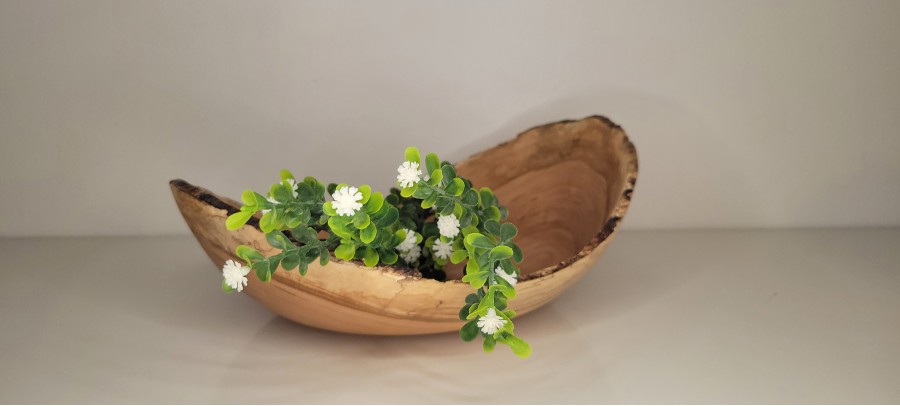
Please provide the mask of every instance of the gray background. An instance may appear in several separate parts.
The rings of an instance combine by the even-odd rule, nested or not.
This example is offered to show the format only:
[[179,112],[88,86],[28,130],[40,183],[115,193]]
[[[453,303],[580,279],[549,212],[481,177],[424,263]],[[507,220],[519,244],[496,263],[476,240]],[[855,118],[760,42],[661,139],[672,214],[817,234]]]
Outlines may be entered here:
[[[424,2],[0,1],[0,238],[0,296],[0,403],[679,403],[899,403],[900,397],[900,227],[900,217],[900,1]],[[223,295],[216,269],[187,230],[171,198],[166,181],[177,176],[235,198],[245,188],[265,189],[285,166],[297,174],[388,189],[408,144],[456,161],[540,123],[600,113],[622,124],[638,146],[641,172],[625,226],[596,265],[558,299],[516,321],[516,332],[533,344],[534,356],[521,361],[502,348],[487,356],[452,333],[413,337],[372,337],[320,331],[279,318],[245,294]],[[504,371],[473,382],[472,371]]]
[[627,228],[685,228],[900,225],[900,51],[900,1],[519,2],[130,2],[108,1],[47,2],[1,0],[0,13],[0,236],[144,234],[184,234],[188,232],[171,200],[166,181],[177,176],[235,198],[244,188],[266,189],[282,167],[323,180],[390,187],[405,146],[416,145],[454,162],[539,123],[600,113],[623,125],[638,146],[641,172]]

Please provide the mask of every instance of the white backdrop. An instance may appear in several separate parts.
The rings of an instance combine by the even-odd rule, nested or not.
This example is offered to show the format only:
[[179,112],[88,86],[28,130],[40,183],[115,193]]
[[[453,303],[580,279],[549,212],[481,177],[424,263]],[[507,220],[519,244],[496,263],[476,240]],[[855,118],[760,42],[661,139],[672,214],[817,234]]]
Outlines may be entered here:
[[[536,124],[599,113],[623,125],[638,147],[641,170],[626,228],[777,227],[899,225],[900,217],[900,1],[478,2],[223,2],[0,1],[0,236],[188,233],[169,195],[167,180],[179,177],[235,197],[245,188],[265,189],[282,167],[329,182],[368,183],[381,190],[390,186],[404,147],[411,144],[456,161]],[[372,160],[371,169],[360,168],[359,160]]]

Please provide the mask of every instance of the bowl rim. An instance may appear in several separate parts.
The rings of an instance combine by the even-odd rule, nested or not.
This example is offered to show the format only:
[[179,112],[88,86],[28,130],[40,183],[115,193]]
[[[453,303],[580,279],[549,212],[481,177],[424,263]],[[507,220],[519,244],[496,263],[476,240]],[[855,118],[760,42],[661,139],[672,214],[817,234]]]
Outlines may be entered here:
[[[556,264],[542,268],[529,274],[520,276],[519,282],[536,280],[553,274],[567,267],[588,255],[610,237],[615,231],[628,209],[636,182],[638,170],[638,165],[636,149],[623,128],[605,116],[594,115],[579,119],[567,119],[535,126],[521,132],[513,138],[469,156],[463,161],[467,161],[515,141],[529,132],[558,125],[562,125],[589,120],[597,120],[609,127],[611,131],[619,131],[623,138],[624,151],[628,160],[628,172],[623,190],[604,225],[594,237],[574,255]],[[205,203],[218,209],[225,210],[230,215],[239,212],[239,208],[228,202],[209,190],[189,183],[181,179],[174,179],[169,181],[169,185]],[[403,278],[424,279],[418,271],[412,268],[392,265],[381,265],[374,267],[367,267],[357,260],[347,261],[336,258],[330,253],[331,261],[343,263],[351,263],[362,268],[385,271]],[[253,217],[245,224],[255,228],[261,232],[258,218]],[[449,279],[440,283],[451,283],[466,284],[459,279]]]

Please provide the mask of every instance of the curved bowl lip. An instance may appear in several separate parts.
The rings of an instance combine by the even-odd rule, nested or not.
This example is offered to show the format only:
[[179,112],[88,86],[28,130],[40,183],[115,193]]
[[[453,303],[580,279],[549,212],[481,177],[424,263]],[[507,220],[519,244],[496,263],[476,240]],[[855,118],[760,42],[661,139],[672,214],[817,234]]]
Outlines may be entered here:
[[[521,132],[515,137],[499,144],[489,149],[478,152],[468,157],[465,161],[475,158],[482,154],[513,142],[525,134],[538,129],[588,120],[597,120],[608,126],[612,130],[617,130],[621,132],[629,167],[625,187],[610,215],[599,232],[583,247],[576,254],[554,265],[543,268],[521,277],[519,282],[524,282],[541,279],[565,268],[589,254],[612,235],[628,209],[636,182],[638,170],[637,155],[635,146],[630,140],[623,128],[604,116],[598,115],[593,115],[580,119],[567,119],[535,126]],[[239,211],[239,207],[234,206],[207,189],[193,185],[181,179],[174,179],[169,182],[171,187],[174,187],[213,207],[224,210],[230,215]],[[357,264],[359,267],[373,270],[378,269],[405,278],[425,279],[415,269],[389,265],[380,265],[374,268],[364,266],[361,261],[346,261],[337,259],[332,255],[331,261]],[[259,230],[259,220],[254,216],[246,224]],[[460,280],[453,279],[438,283],[466,284]]]

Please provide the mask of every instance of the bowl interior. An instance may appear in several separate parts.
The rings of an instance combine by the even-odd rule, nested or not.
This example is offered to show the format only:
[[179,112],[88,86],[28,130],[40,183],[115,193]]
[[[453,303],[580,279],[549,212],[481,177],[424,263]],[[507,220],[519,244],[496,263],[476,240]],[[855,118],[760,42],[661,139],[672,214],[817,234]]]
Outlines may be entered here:
[[[592,249],[607,223],[618,220],[614,212],[617,207],[627,204],[635,180],[636,160],[633,146],[619,127],[601,116],[583,120],[557,123],[534,128],[523,133],[514,140],[478,154],[457,165],[458,173],[469,178],[476,187],[490,187],[509,211],[509,220],[519,228],[519,234],[516,240],[526,254],[520,268],[524,277],[568,261],[585,249]],[[462,274],[460,267],[448,270],[448,278],[461,278]]]

